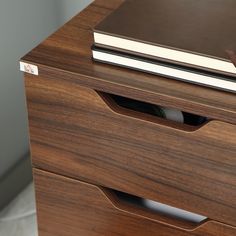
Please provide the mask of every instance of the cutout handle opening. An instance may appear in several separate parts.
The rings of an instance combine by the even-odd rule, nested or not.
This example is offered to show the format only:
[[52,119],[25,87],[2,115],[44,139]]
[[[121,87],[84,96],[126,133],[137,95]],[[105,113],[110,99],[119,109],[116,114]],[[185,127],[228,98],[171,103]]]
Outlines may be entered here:
[[101,189],[116,208],[123,211],[156,221],[160,223],[164,224],[187,231],[192,231],[196,229],[207,221],[208,219],[207,217],[181,209],[177,208],[148,199],[146,199],[139,197],[126,193],[110,189],[105,188],[101,188]]
[[210,118],[198,115],[171,108],[161,106],[150,103],[145,102],[117,95],[101,92],[97,92],[107,105],[114,111],[120,114],[126,115],[128,116],[150,121],[156,123],[161,124],[175,128],[184,130],[189,131],[194,131],[198,129],[204,125],[211,120]]

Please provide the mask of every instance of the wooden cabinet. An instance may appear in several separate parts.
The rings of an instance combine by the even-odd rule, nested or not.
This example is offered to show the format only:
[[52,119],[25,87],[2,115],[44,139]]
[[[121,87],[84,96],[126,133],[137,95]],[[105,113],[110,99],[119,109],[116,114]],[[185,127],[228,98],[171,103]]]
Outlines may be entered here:
[[[91,236],[96,235],[178,235],[230,236],[236,234],[236,98],[235,94],[202,87],[130,70],[93,62],[91,58],[91,47],[93,40],[91,28],[95,25],[120,4],[122,0],[96,0],[90,6],[24,57],[22,61],[37,66],[39,75],[32,75],[25,73],[25,82],[29,121],[32,162],[36,187],[37,206],[40,236],[65,235]],[[150,104],[172,108],[208,118],[205,122],[197,126],[178,123],[126,108],[117,103],[114,96],[137,100]],[[202,222],[194,223],[145,208],[141,204],[132,205],[115,193],[123,193],[131,199],[147,199],[206,217]]]

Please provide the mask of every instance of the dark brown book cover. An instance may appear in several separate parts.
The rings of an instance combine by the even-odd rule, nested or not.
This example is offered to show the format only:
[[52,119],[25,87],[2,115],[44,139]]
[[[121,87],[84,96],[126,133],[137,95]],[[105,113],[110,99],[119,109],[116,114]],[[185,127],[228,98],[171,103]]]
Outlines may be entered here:
[[160,46],[190,53],[209,57],[231,62],[236,66],[236,0],[126,0],[121,6],[95,27],[94,31],[97,32],[118,37]]

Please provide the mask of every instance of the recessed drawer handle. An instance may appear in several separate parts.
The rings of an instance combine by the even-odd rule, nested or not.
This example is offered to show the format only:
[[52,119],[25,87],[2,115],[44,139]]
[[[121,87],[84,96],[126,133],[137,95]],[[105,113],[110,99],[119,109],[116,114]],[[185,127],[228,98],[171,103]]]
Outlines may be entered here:
[[120,96],[97,91],[98,94],[110,109],[117,113],[127,116],[163,125],[178,129],[187,131],[191,132],[200,129],[204,125],[211,119],[198,115],[185,112],[175,109],[166,108],[164,107],[149,103],[128,98]]
[[190,212],[177,208],[173,207],[157,202],[147,199],[141,198],[136,196],[121,192],[106,188],[100,187],[101,190],[115,207],[119,210],[145,218],[164,224],[187,231],[192,231],[196,229],[208,221],[207,217]]

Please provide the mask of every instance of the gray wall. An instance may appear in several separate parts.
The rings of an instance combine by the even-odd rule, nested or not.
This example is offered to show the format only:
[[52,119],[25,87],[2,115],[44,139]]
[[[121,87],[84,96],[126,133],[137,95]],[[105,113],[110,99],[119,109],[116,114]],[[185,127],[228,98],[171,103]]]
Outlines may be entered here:
[[0,0],[0,177],[16,162],[26,154],[28,150],[28,142],[27,119],[22,74],[19,70],[19,66],[18,62],[21,57],[53,32],[66,21],[92,1],[90,0]]

